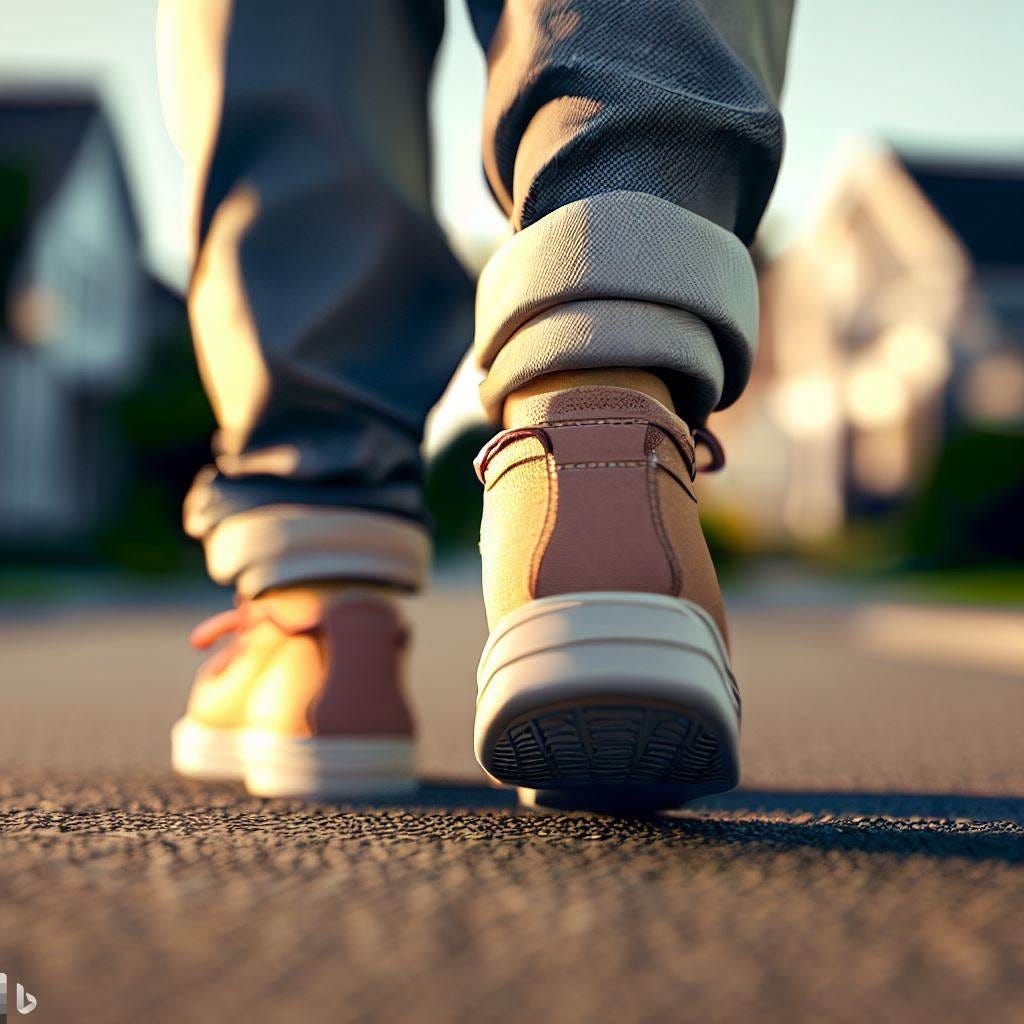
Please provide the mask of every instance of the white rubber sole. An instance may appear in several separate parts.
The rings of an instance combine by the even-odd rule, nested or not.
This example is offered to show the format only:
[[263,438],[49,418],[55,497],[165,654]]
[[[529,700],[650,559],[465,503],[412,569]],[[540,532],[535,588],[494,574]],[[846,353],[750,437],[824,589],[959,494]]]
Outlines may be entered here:
[[263,797],[289,797],[316,800],[343,800],[399,797],[413,793],[418,786],[413,773],[413,748],[410,740],[359,737],[343,738],[309,738],[287,737],[258,730],[214,729],[184,717],[172,728],[172,762],[175,772],[189,777],[213,781],[242,781],[251,794]]
[[479,665],[475,749],[478,761],[494,780],[519,787],[525,803],[571,808],[650,810],[673,807],[696,797],[730,789],[738,783],[739,697],[724,643],[711,617],[695,603],[665,596],[627,592],[588,592],[536,599],[506,615],[492,632]]

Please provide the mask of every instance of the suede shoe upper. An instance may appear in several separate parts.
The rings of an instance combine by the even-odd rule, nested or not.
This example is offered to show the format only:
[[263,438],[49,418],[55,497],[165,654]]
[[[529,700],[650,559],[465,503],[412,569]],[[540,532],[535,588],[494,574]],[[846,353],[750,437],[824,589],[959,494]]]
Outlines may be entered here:
[[622,388],[601,386],[573,388],[529,399],[517,409],[516,420],[488,443],[477,458],[476,469],[485,489],[481,539],[485,601],[491,629],[506,614],[530,599],[570,592],[608,590],[651,592],[686,598],[705,608],[727,639],[726,623],[717,578],[699,522],[693,481],[696,473],[694,445],[688,425],[662,405],[642,393]]
[[353,736],[410,736],[413,727],[399,687],[406,631],[390,599],[356,591],[328,598],[309,590],[295,589],[241,602],[237,609],[217,615],[193,630],[192,644],[203,650],[223,639],[231,638],[199,670],[189,701],[187,717],[200,724],[219,729],[254,729],[291,737]]

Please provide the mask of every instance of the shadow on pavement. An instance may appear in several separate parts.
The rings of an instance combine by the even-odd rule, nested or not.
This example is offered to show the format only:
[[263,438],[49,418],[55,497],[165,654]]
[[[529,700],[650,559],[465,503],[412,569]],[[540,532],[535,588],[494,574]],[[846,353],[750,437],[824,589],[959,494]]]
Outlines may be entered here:
[[516,792],[512,789],[494,787],[485,785],[450,783],[439,782],[435,783],[424,782],[415,796],[405,799],[404,805],[408,807],[441,810],[462,810],[515,809],[518,804]]
[[[695,802],[681,810],[662,815],[621,819],[583,814],[543,813],[544,832],[559,831],[559,822],[570,828],[582,818],[604,823],[599,834],[670,839],[688,838],[731,846],[742,845],[813,849],[821,852],[848,851],[1024,863],[1024,798],[983,795],[740,790]],[[417,796],[404,804],[407,808],[439,811],[513,809],[517,805],[512,791],[473,786],[424,785]],[[531,818],[536,813],[524,810],[521,814]]]
[[1016,864],[1024,862],[1024,798],[984,795],[741,790],[702,800],[670,813],[647,816],[616,816],[577,812],[537,812],[517,806],[514,792],[481,785],[426,783],[413,795],[387,802],[331,804],[253,798],[240,787],[158,777],[142,779],[41,780],[39,786],[10,783],[0,799],[0,830],[46,843],[54,836],[137,836],[144,842],[171,835],[207,838],[213,843],[255,832],[285,844],[347,840],[379,842],[541,843],[574,850],[602,844],[631,849],[637,843],[736,856],[798,850],[952,860],[961,859]]
[[999,861],[1010,864],[1024,863],[1024,827],[1011,821],[976,821],[887,817],[860,815],[827,817],[831,820],[790,821],[756,814],[734,818],[695,817],[683,811],[679,817],[665,817],[665,827],[678,835],[731,845],[738,844],[785,849],[809,849],[819,852],[855,852],[904,856],[923,856],[934,859],[966,859],[980,861]]
[[[719,796],[701,798],[686,806],[686,811],[713,811],[826,815],[868,817],[921,818],[951,821],[962,820],[1024,824],[1024,797],[967,794],[760,790],[739,789]],[[443,810],[469,809],[514,808],[517,804],[514,790],[469,784],[449,784],[440,782],[423,784],[415,796],[396,803],[408,806]]]

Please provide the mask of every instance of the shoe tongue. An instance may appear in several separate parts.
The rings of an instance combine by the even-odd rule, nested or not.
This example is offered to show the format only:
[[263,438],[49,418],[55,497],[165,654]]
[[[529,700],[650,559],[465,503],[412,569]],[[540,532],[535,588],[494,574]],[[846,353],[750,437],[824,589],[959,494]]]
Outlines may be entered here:
[[627,419],[638,419],[662,425],[675,434],[681,434],[689,440],[690,433],[686,423],[658,401],[639,391],[611,386],[582,386],[535,396],[515,404],[515,414],[505,427],[512,429],[572,420]]

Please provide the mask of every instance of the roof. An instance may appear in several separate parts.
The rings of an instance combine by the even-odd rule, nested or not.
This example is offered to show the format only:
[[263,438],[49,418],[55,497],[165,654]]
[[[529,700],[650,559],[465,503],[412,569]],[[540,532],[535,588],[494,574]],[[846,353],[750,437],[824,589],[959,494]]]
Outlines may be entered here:
[[8,292],[41,215],[72,177],[72,170],[87,158],[121,195],[129,215],[129,227],[137,238],[138,228],[121,158],[113,131],[96,95],[86,90],[20,90],[0,91],[0,329],[6,326],[8,308],[2,297]]
[[25,231],[40,208],[48,202],[72,160],[87,129],[101,115],[98,100],[88,92],[71,94],[17,93],[0,94],[0,172],[9,188],[15,185],[19,208],[0,209],[0,238],[8,239]]
[[1024,163],[973,163],[902,155],[900,159],[904,167],[939,214],[959,238],[977,266],[1006,265],[1024,265]]

